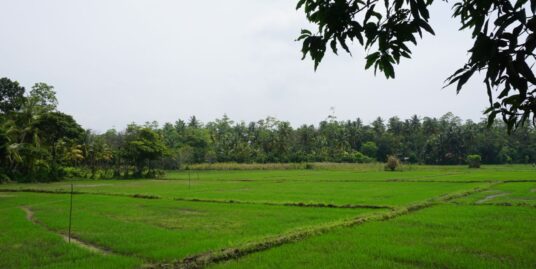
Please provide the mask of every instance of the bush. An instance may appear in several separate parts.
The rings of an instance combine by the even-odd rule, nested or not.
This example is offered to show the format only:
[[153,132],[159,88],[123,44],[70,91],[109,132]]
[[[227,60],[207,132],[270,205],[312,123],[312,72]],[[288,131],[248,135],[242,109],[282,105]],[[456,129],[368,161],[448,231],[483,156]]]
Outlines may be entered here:
[[66,176],[67,178],[76,179],[81,179],[90,178],[91,172],[89,169],[86,169],[78,167],[67,167],[63,170],[65,170]]
[[361,147],[361,152],[368,157],[376,159],[376,155],[378,150],[378,148],[375,142],[369,141],[370,142],[365,142]]
[[375,159],[368,156],[360,152],[356,151],[354,154],[354,162],[357,163],[370,163],[375,161]]
[[343,152],[339,157],[336,162],[351,163],[369,163],[374,161],[374,159],[369,157],[358,151],[354,151],[350,152]]
[[389,155],[387,159],[387,162],[385,166],[385,170],[395,171],[400,165],[400,161],[397,157],[393,155]]
[[9,182],[10,180],[10,179],[4,172],[3,174],[0,170],[0,184],[5,182]]
[[153,179],[163,178],[165,175],[165,171],[160,169],[151,169],[146,172],[148,173],[145,173],[144,178],[148,178]]
[[481,156],[476,154],[472,154],[474,155],[468,155],[467,158],[467,163],[469,164],[469,168],[480,168],[481,162]]

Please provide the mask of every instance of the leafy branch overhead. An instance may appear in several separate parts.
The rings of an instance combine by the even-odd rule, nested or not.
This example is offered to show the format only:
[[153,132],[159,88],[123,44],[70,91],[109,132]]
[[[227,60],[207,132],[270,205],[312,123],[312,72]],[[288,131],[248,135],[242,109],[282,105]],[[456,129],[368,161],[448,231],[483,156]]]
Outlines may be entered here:
[[338,46],[342,47],[346,52],[350,52],[347,42],[356,40],[370,52],[366,58],[366,69],[374,66],[375,73],[378,69],[388,78],[395,78],[393,65],[399,63],[401,57],[410,58],[412,53],[408,46],[408,42],[417,44],[416,35],[422,37],[423,31],[435,34],[428,23],[429,15],[427,8],[431,1],[417,0],[406,1],[400,0],[392,2],[386,1],[381,5],[378,0],[374,0],[365,2],[360,0],[354,1],[338,0],[334,1],[324,0],[300,0],[297,7],[305,10],[308,20],[318,26],[318,32],[314,34],[307,30],[302,30],[302,35],[297,39],[304,41],[302,50],[304,58],[308,55],[314,60],[316,69],[324,56],[328,43],[334,53],[338,54]]
[[[469,51],[469,58],[467,63],[446,80],[446,86],[456,84],[458,93],[476,72],[485,73],[484,82],[490,105],[486,111],[491,125],[497,115],[501,115],[510,132],[531,119],[535,124],[536,102],[536,78],[532,70],[536,57],[533,52],[536,47],[536,36],[533,32],[536,28],[536,0],[465,0],[454,3],[453,16],[461,21],[461,29],[470,29],[475,43]],[[349,43],[356,41],[367,51],[365,69],[374,68],[375,75],[378,70],[388,78],[395,78],[394,65],[399,63],[401,58],[411,58],[411,50],[408,46],[417,44],[417,36],[421,38],[424,31],[434,35],[434,31],[429,24],[429,8],[433,1],[429,0],[366,0],[298,0],[297,9],[303,9],[309,21],[317,26],[317,31],[302,30],[298,40],[302,41],[302,51],[304,60],[309,55],[314,62],[315,71],[323,58],[328,46],[336,55],[340,48],[350,54]]]

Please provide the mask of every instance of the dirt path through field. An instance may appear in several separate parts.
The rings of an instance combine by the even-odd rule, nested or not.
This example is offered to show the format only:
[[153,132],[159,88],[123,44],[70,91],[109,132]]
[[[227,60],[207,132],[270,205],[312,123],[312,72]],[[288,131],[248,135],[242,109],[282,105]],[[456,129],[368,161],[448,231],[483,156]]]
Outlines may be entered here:
[[[98,253],[102,255],[107,255],[111,254],[111,252],[92,244],[85,242],[82,241],[78,239],[71,237],[70,242],[71,243],[76,245],[80,247],[95,253]],[[36,225],[39,225],[47,229],[48,231],[53,232],[60,236],[67,242],[69,242],[69,236],[61,233],[58,233],[52,230],[38,222],[34,217],[34,212],[28,207],[21,207],[21,208],[26,214],[26,219]]]
[[482,199],[475,202],[475,204],[483,204],[489,201],[498,197],[500,197],[504,196],[509,195],[509,193],[505,193],[504,192],[500,193],[489,195]]

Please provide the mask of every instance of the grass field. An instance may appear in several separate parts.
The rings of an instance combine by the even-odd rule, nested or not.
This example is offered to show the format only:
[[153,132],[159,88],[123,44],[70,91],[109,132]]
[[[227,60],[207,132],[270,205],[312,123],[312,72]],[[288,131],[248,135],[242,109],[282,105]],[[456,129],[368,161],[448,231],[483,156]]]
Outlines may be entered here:
[[295,243],[253,254],[237,261],[230,261],[213,267],[220,268],[397,268],[533,268],[536,264],[536,234],[533,227],[536,222],[536,214],[532,208],[482,206],[478,207],[446,205],[441,205],[388,221],[379,223],[367,223],[357,227],[336,230],[332,232]]
[[[0,184],[0,268],[185,268],[206,267],[253,268],[536,268],[536,233],[533,228],[536,218],[536,169],[531,166],[484,166],[481,170],[457,166],[414,166],[399,172],[384,172],[372,166],[326,166],[321,169],[306,170],[178,171],[169,173],[163,180],[74,180],[45,184]],[[73,243],[63,240],[69,229],[70,184],[74,185],[72,224]]]

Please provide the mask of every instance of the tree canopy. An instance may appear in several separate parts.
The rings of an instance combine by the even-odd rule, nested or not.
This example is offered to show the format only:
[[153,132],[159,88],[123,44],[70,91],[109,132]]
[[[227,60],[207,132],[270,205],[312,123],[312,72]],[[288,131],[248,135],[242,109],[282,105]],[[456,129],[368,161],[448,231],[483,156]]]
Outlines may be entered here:
[[[453,17],[459,20],[460,28],[472,31],[473,46],[469,51],[469,60],[446,80],[446,86],[456,83],[456,91],[460,92],[469,79],[476,73],[480,72],[484,73],[484,87],[489,98],[489,107],[486,111],[490,125],[499,114],[507,125],[507,130],[511,131],[526,123],[528,118],[536,124],[536,78],[532,70],[536,57],[534,50],[536,46],[536,0],[458,0],[453,3]],[[429,9],[434,0],[298,0],[297,9],[303,9],[309,21],[318,27],[315,32],[304,29],[298,39],[302,41],[303,57],[311,56],[315,70],[323,58],[328,47],[337,55],[340,47],[350,54],[349,42],[356,41],[366,49],[366,60],[365,69],[374,68],[374,72],[383,72],[387,78],[395,78],[394,65],[398,64],[402,58],[411,58],[411,45],[417,45],[417,38],[421,38],[424,32],[435,34],[429,23]]]
[[0,181],[10,179],[22,181],[31,180],[47,181],[60,179],[63,175],[63,160],[75,158],[73,154],[84,133],[83,129],[71,116],[56,110],[57,101],[53,87],[43,83],[36,83],[29,93],[25,93],[25,89],[16,82],[6,78],[0,78],[0,95],[4,114],[0,118]]
[[20,86],[18,82],[9,80],[8,78],[0,78],[0,113],[6,114],[15,111],[21,107],[24,100],[24,95],[23,97],[25,91],[24,87]]
[[129,125],[125,133],[125,140],[124,157],[127,159],[132,161],[136,166],[135,176],[141,176],[143,171],[144,167],[148,165],[150,161],[158,160],[165,154],[167,149],[163,142],[160,134],[147,127],[140,127],[136,125]]

